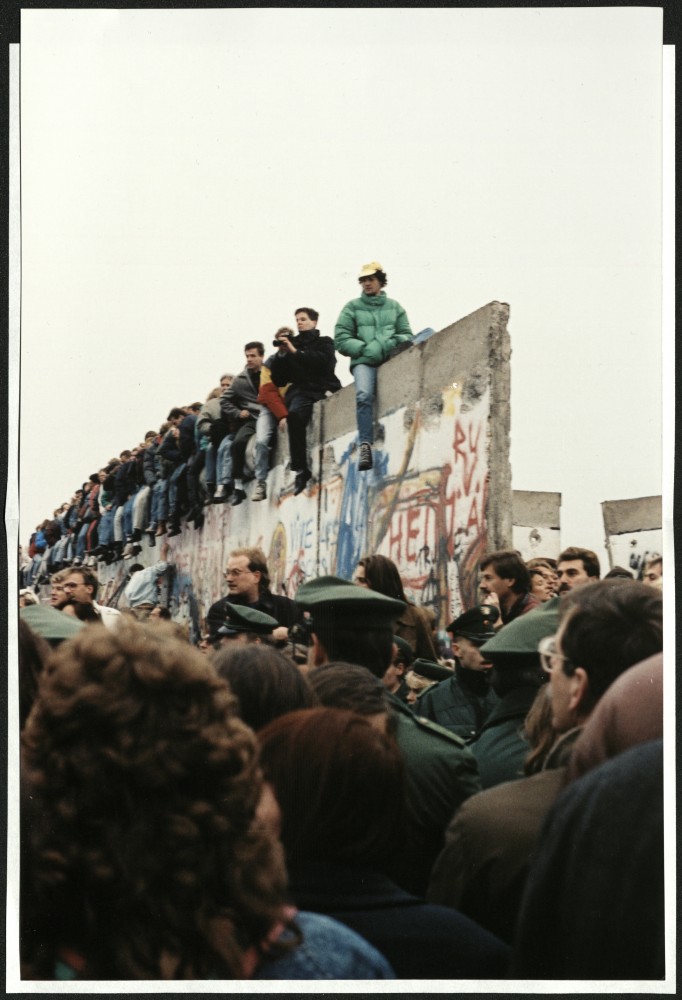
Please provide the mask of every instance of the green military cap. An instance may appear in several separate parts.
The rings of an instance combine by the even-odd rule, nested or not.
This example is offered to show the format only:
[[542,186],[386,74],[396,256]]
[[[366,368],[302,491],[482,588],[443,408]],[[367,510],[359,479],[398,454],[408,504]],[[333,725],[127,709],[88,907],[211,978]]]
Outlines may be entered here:
[[495,606],[483,604],[470,609],[463,613],[446,627],[446,631],[454,635],[460,636],[480,645],[495,635],[495,631],[492,626],[499,616],[499,611]]
[[446,667],[442,666],[435,662],[424,658],[418,658],[412,663],[411,668],[413,672],[425,678],[436,681],[444,680],[453,676],[453,671]]
[[64,613],[49,605],[30,605],[20,609],[20,615],[34,632],[41,636],[49,642],[56,643],[70,638],[79,632],[85,625],[83,621]]
[[276,619],[256,609],[245,606],[239,606],[226,602],[223,609],[225,616],[224,624],[216,631],[218,636],[232,636],[241,632],[249,632],[259,635],[269,635],[279,626]]
[[414,659],[414,651],[408,642],[403,638],[394,634],[393,637],[393,642],[396,646],[398,650],[400,660],[408,667],[411,665]]
[[520,616],[501,628],[495,635],[480,647],[481,652],[488,657],[505,656],[512,654],[537,654],[539,640],[556,633],[559,622],[560,597],[555,597],[546,602],[539,608]]
[[320,617],[346,627],[356,627],[368,628],[389,625],[398,618],[406,606],[405,602],[388,597],[376,591],[361,587],[341,578],[327,575],[317,578],[300,586],[295,597],[296,602],[311,613],[314,622],[316,618]]

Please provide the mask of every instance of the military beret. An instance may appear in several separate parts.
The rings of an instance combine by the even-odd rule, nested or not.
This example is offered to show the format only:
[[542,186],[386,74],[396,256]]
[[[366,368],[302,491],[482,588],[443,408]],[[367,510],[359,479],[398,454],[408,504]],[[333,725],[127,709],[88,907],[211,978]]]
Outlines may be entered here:
[[226,602],[223,608],[225,616],[224,624],[217,629],[217,635],[230,636],[243,632],[250,632],[259,635],[271,634],[278,624],[276,619],[256,609],[245,606],[237,606]]
[[453,676],[453,671],[446,667],[444,667],[433,661],[422,658],[418,658],[412,663],[411,670],[415,673],[423,677],[436,681],[444,680]]
[[48,641],[55,643],[68,639],[79,632],[85,626],[85,622],[64,613],[51,606],[38,604],[21,608],[19,613],[33,631]]
[[560,597],[555,597],[546,602],[539,608],[520,616],[501,628],[496,634],[481,647],[481,652],[494,663],[495,656],[506,656],[510,654],[536,654],[541,639],[556,634],[559,622]]
[[400,616],[406,606],[405,602],[388,597],[378,592],[359,586],[335,576],[322,576],[301,585],[295,596],[296,603],[310,612],[314,621],[320,617],[343,626],[355,626],[367,628],[389,625]]
[[492,626],[499,616],[499,611],[495,606],[483,604],[467,610],[446,627],[447,632],[466,638],[475,643],[481,644],[492,638],[496,633]]

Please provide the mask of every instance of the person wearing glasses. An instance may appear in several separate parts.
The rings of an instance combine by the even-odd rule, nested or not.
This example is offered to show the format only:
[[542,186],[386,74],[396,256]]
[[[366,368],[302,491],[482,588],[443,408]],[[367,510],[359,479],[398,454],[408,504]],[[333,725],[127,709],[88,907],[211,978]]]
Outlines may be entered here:
[[278,623],[272,634],[273,640],[288,640],[289,628],[302,621],[303,615],[294,601],[281,594],[274,594],[270,589],[270,577],[265,555],[261,549],[256,547],[234,549],[230,554],[224,576],[228,586],[228,594],[213,604],[206,615],[206,622],[211,638],[212,643],[219,639],[218,632],[229,616],[229,605],[245,606],[261,612],[274,618]]
[[[522,642],[536,646],[542,668],[549,681],[546,687],[556,739],[538,773],[499,785],[469,799],[460,808],[447,830],[445,848],[434,866],[427,895],[428,901],[455,907],[506,941],[513,941],[528,870],[543,822],[566,780],[574,747],[577,754],[584,728],[606,692],[621,686],[614,683],[620,676],[662,650],[662,599],[652,588],[632,580],[612,579],[579,587],[563,598],[556,598],[506,627],[481,649],[512,642],[519,648]],[[648,718],[653,716],[649,689],[641,696]],[[619,753],[619,745],[611,742],[609,754]],[[630,687],[625,689],[627,699],[632,697]],[[568,972],[564,967],[561,975],[573,978]]]

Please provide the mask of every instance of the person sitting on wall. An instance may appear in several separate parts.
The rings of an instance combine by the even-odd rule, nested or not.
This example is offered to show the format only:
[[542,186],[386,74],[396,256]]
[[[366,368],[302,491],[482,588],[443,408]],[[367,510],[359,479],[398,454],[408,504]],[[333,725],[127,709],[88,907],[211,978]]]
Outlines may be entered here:
[[[288,385],[278,386],[272,380],[271,367],[274,354],[263,363],[261,368],[258,401],[261,405],[261,411],[258,416],[256,428],[255,463],[256,484],[250,500],[257,502],[267,498],[267,476],[270,465],[270,454],[275,433],[278,428],[282,430],[286,428],[288,411],[284,399]],[[293,330],[288,327],[281,327],[276,332],[273,346],[277,347],[286,340],[293,337]]]
[[270,368],[273,382],[278,386],[287,386],[285,401],[288,412],[287,420],[292,470],[296,473],[294,495],[301,493],[311,477],[306,445],[306,429],[311,417],[314,403],[339,390],[342,386],[334,371],[336,363],[334,343],[330,337],[321,336],[316,324],[320,313],[309,307],[301,307],[294,312],[299,334],[295,337],[279,337],[280,347],[270,360]]
[[260,374],[264,356],[264,345],[257,341],[250,341],[244,347],[246,365],[242,372],[236,376],[221,398],[221,410],[226,419],[237,422],[237,428],[232,444],[232,473],[234,489],[229,505],[236,506],[242,503],[246,496],[243,486],[243,481],[246,449],[249,439],[256,433],[256,422],[262,407],[258,402],[258,395],[260,384]]
[[362,288],[362,294],[345,305],[337,321],[334,342],[337,352],[351,359],[351,371],[355,380],[357,424],[360,443],[358,469],[363,472],[373,467],[372,446],[374,442],[374,402],[376,391],[378,366],[412,342],[413,336],[406,312],[398,302],[387,297],[383,289],[387,282],[387,276],[378,261],[363,266],[358,280]]

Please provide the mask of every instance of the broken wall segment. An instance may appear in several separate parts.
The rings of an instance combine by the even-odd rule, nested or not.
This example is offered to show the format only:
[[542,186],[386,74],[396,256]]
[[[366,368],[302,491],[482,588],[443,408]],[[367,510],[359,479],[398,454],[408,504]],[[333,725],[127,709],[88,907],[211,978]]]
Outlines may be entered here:
[[512,497],[513,523],[513,548],[519,551],[525,561],[537,557],[544,556],[556,559],[561,551],[560,527],[561,493],[551,492],[513,490]]
[[605,542],[609,560],[609,569],[617,565],[631,570],[636,578],[641,579],[645,565],[652,558],[662,555],[663,538],[662,529],[662,496],[646,497],[602,502],[602,513],[606,537]]

